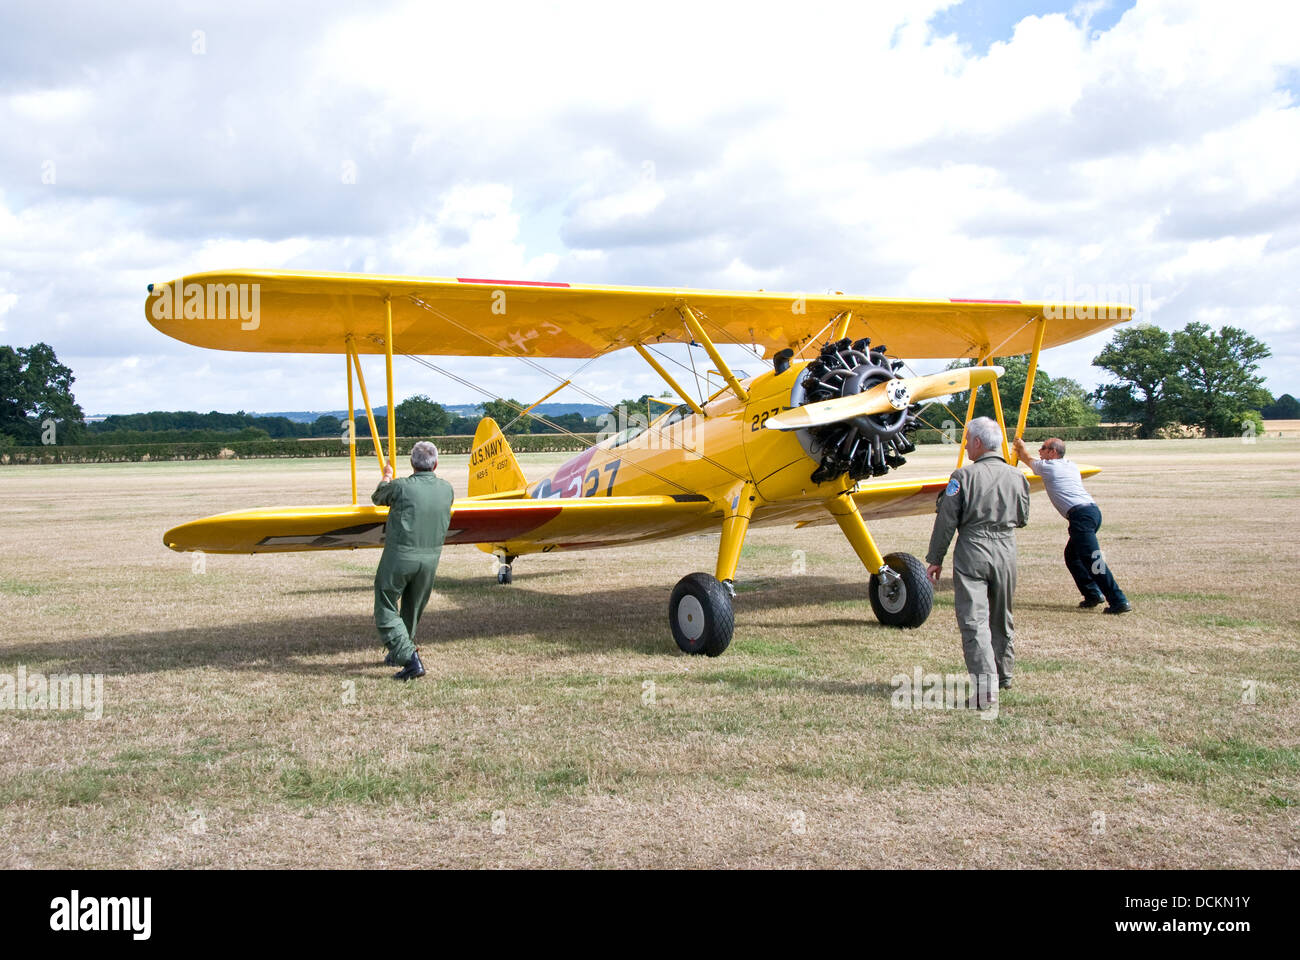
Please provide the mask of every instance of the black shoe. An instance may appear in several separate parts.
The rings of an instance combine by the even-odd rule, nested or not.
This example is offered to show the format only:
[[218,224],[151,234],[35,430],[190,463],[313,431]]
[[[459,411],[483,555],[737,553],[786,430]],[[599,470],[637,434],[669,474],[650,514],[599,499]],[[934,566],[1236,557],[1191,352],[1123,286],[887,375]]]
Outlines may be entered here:
[[1127,601],[1119,605],[1111,604],[1104,608],[1103,613],[1116,615],[1126,613],[1131,611],[1132,607]]
[[1104,602],[1104,598],[1100,597],[1094,598],[1090,597],[1084,599],[1079,602],[1078,607],[1082,609],[1090,609],[1096,607]]
[[417,678],[425,675],[425,669],[419,657],[418,650],[413,652],[409,661],[399,672],[393,675],[394,679],[404,681]]
[[1012,677],[1000,677],[998,684],[999,689],[1008,690],[1012,688]]

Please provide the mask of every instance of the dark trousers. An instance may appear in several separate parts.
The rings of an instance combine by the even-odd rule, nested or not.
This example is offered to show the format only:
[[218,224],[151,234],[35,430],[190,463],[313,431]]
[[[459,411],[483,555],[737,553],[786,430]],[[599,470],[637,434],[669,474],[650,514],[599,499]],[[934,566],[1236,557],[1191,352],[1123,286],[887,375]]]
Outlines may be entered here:
[[1104,599],[1112,605],[1121,605],[1127,602],[1125,595],[1116,582],[1100,550],[1097,535],[1102,523],[1101,512],[1097,506],[1084,504],[1074,507],[1068,512],[1069,538],[1064,552],[1065,562],[1081,594],[1088,599]]

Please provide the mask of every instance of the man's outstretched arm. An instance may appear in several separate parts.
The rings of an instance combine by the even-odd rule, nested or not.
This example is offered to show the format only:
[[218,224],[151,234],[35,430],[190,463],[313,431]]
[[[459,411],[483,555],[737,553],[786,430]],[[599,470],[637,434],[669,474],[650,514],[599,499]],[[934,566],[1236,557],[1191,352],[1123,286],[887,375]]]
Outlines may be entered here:
[[390,505],[398,487],[392,483],[394,471],[391,461],[385,467],[382,480],[372,495],[372,502],[376,505]]
[[1023,438],[1018,436],[1013,440],[1013,447],[1018,461],[1023,463],[1032,469],[1035,458],[1029,452]]

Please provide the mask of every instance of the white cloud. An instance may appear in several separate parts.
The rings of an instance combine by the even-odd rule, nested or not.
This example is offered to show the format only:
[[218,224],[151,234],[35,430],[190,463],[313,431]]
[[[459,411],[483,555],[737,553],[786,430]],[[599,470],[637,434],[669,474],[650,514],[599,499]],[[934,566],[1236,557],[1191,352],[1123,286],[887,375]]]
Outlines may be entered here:
[[[1207,316],[1248,328],[1272,343],[1276,357],[1264,365],[1274,391],[1297,393],[1295,306],[1300,268],[1300,111],[1282,84],[1300,68],[1300,6],[1142,0],[1102,34],[1091,28],[1099,3],[1024,18],[983,56],[927,25],[944,1],[885,4],[718,5],[386,6],[357,14],[342,5],[311,6],[312,16],[268,24],[256,4],[179,12],[156,4],[92,14],[70,27],[20,4],[0,27],[0,125],[0,286],[7,339],[46,339],[77,362],[77,392],[87,409],[337,407],[335,365],[313,359],[211,356],[160,338],[141,316],[145,284],[209,268],[265,267],[766,289],[841,290],[872,295],[1040,297],[1066,283],[1150,288],[1155,321],[1170,328]],[[591,368],[610,395],[652,385],[637,361],[609,357]],[[1103,337],[1051,351],[1044,366],[1087,382]],[[458,403],[481,398],[415,369],[398,381]],[[538,397],[554,384],[522,368],[509,375],[521,399]],[[445,365],[488,377],[496,367],[455,359]],[[189,49],[196,22],[207,31],[207,53]],[[47,161],[57,168],[56,184],[40,182]],[[119,362],[143,358],[129,377]]]

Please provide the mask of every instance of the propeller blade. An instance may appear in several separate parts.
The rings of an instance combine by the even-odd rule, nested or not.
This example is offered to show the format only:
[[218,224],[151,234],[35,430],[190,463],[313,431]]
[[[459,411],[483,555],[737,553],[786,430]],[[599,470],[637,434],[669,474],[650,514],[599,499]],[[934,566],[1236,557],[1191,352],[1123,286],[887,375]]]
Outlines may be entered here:
[[994,380],[1005,371],[999,366],[956,369],[920,377],[898,378],[884,382],[862,393],[804,405],[767,419],[765,426],[770,429],[786,431],[824,425],[861,416],[896,412],[920,401],[962,392]]

